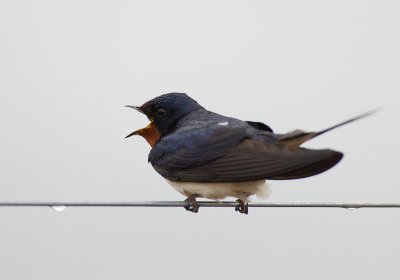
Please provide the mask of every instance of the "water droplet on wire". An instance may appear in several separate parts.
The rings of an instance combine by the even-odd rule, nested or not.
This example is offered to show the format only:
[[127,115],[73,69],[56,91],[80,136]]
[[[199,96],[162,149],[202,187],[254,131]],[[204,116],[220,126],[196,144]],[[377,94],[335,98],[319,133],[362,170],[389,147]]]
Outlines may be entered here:
[[343,207],[344,209],[351,210],[356,210],[360,208],[361,207]]
[[63,205],[53,205],[51,206],[53,210],[57,212],[61,212],[65,210],[66,210],[67,206]]

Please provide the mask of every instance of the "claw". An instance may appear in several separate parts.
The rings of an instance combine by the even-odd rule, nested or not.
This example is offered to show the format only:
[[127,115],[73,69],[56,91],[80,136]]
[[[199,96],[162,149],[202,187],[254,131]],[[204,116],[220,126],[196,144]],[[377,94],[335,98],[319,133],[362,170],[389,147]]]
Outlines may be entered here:
[[185,201],[189,202],[189,204],[188,206],[184,206],[184,208],[188,211],[195,213],[197,213],[199,209],[199,204],[196,200],[196,196],[192,195],[191,194]]
[[248,202],[244,202],[243,200],[239,199],[235,200],[240,204],[237,206],[235,206],[235,211],[239,211],[239,212],[247,215],[248,213]]

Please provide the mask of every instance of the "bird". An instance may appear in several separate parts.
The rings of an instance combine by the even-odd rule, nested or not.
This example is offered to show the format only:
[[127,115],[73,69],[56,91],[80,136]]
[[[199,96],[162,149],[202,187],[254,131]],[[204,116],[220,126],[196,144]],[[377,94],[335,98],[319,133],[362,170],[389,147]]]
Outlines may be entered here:
[[286,133],[275,133],[271,127],[262,122],[254,121],[243,121],[236,118],[224,116],[206,109],[188,95],[184,93],[173,92],[158,96],[146,102],[142,106],[125,105],[146,115],[150,122],[147,127],[136,130],[125,137],[126,138],[136,135],[142,136],[151,147],[148,157],[148,161],[159,174],[166,179],[171,186],[186,197],[187,205],[185,209],[191,212],[197,213],[199,209],[197,198],[205,198],[219,201],[227,197],[236,198],[238,203],[234,210],[247,215],[249,197],[253,195],[263,195],[267,190],[266,180],[280,180],[299,179],[319,174],[335,166],[343,158],[343,152],[327,149],[311,149],[300,147],[303,143],[336,128],[372,114],[375,110],[367,112],[325,129],[314,132],[309,132],[302,130],[297,130]]

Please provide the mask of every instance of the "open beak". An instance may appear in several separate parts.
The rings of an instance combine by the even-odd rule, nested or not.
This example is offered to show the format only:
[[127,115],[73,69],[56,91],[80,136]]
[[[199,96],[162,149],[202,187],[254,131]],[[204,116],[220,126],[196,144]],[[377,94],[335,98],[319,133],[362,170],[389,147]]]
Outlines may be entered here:
[[[144,114],[144,112],[142,111],[140,107],[131,105],[127,105],[124,107],[128,107],[133,109],[139,112]],[[124,138],[126,138],[130,137],[134,135],[140,135],[140,133],[142,129],[138,129],[140,130],[137,130],[131,133]]]

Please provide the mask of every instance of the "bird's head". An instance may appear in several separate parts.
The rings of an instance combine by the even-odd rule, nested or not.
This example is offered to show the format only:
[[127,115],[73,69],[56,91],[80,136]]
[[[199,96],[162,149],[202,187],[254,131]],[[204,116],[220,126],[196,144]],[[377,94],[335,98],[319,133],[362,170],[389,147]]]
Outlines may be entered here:
[[183,117],[192,112],[202,108],[197,102],[184,93],[169,93],[157,97],[145,103],[141,106],[126,105],[126,106],[134,109],[146,115],[150,122],[150,124],[146,127],[135,131],[126,136],[127,138],[133,135],[140,135],[144,137],[151,146],[154,146],[157,141],[163,136],[171,132],[175,127],[178,120]]

